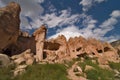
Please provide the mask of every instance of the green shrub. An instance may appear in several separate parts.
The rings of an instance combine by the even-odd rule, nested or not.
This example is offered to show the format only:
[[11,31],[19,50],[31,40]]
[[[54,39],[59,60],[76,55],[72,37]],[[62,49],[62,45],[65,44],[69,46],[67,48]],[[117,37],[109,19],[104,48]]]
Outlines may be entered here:
[[94,69],[86,71],[87,78],[90,80],[114,80],[114,73],[111,71],[106,69],[96,68],[98,69]]
[[[87,79],[92,80],[115,80],[114,77],[114,72],[107,69],[104,69],[100,68],[98,63],[94,64],[96,63],[92,63],[91,59],[85,59],[84,62],[80,62],[78,65],[82,68],[83,72],[86,73]],[[85,66],[87,65],[92,66],[94,69],[89,70],[85,71]]]
[[66,67],[64,65],[60,64],[35,64],[37,65],[30,66],[28,67],[25,73],[21,75],[16,77],[15,80],[67,80],[69,79],[65,76],[67,76]]
[[119,71],[120,71],[120,63],[109,62],[109,66],[113,69],[115,69]]
[[10,66],[6,67],[0,67],[0,80],[13,80],[11,79],[13,75],[12,71],[14,68],[14,66]]
[[98,68],[98,64],[93,63],[91,60],[92,59],[85,59],[84,62],[81,62],[78,64],[82,69],[84,73],[85,67],[87,65],[89,65],[93,67]]

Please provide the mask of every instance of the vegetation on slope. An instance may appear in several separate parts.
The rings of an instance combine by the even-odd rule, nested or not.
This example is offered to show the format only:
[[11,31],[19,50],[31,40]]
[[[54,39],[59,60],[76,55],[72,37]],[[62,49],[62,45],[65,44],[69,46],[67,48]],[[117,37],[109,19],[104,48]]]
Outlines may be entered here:
[[[114,70],[118,70],[116,71],[120,72],[120,63],[116,63],[110,62],[109,65],[112,70],[100,68],[98,63],[94,63],[93,64],[92,59],[86,59],[82,62],[79,58],[78,60],[76,59],[69,63],[70,62],[66,62],[69,64],[69,67],[65,67],[65,65],[63,64],[35,64],[27,67],[26,72],[21,75],[17,76],[14,78],[13,79],[12,71],[14,68],[14,66],[12,66],[4,68],[1,67],[0,72],[0,80],[70,80],[67,77],[68,73],[67,75],[67,68],[70,68],[72,64],[76,62],[77,60],[78,62],[78,66],[80,66],[82,68],[83,74],[77,76],[81,76],[85,77],[90,80],[118,80],[120,79],[120,75],[115,76],[117,75],[115,74]],[[85,70],[86,65],[88,65],[92,67],[93,67],[93,69]]]
[[0,67],[0,80],[13,80],[11,79],[13,75],[12,76],[12,71],[14,68],[14,66],[11,66],[7,67]]
[[35,64],[31,66],[29,66],[26,70],[26,72],[21,75],[18,76],[12,79],[12,75],[13,77],[11,70],[13,69],[11,67],[5,68],[1,68],[0,71],[0,80],[69,80],[67,77],[66,67],[62,64]]
[[15,80],[68,80],[67,75],[66,69],[64,65],[60,64],[43,64],[39,65],[41,64],[35,64],[37,65],[30,66],[28,67],[26,72],[22,75],[16,77]]
[[[86,75],[87,79],[92,80],[116,80],[114,76],[114,72],[113,71],[108,69],[104,69],[100,67],[99,66],[97,63],[93,63],[90,59],[86,59],[86,60],[83,61],[85,62],[81,62],[78,64],[82,69],[83,71]],[[86,65],[90,65],[89,66],[93,67],[93,69],[87,70],[85,72],[85,69]]]

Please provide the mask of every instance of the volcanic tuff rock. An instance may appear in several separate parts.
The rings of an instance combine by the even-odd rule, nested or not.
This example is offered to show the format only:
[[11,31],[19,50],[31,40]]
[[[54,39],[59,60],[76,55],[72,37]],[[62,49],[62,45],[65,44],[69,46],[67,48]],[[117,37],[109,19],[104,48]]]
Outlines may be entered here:
[[45,42],[44,50],[44,54],[47,56],[45,58],[49,60],[47,61],[59,62],[63,61],[65,58],[69,57],[69,50],[66,38],[62,35],[60,36],[57,37],[59,38],[47,40]]
[[65,60],[70,60],[68,59],[82,57],[86,56],[92,57],[90,58],[96,57],[98,58],[98,62],[102,64],[106,64],[108,60],[109,61],[117,61],[118,57],[119,57],[116,50],[108,43],[102,42],[98,40],[90,38],[89,39],[85,39],[85,38],[81,36],[79,37],[71,38],[67,41],[65,37],[66,36],[61,35],[59,36],[55,39],[45,40],[46,34],[46,27],[43,25],[34,32],[32,36],[28,36],[30,35],[26,32],[21,32],[19,29],[20,21],[19,16],[20,10],[20,6],[16,3],[13,2],[9,4],[5,7],[0,9],[0,36],[2,36],[2,38],[0,40],[0,51],[6,54],[12,55],[21,53],[28,49],[31,49],[31,52],[35,54],[36,54],[36,61],[39,62],[43,60],[45,60],[55,62],[61,62]]
[[6,7],[0,8],[0,36],[3,38],[0,38],[0,51],[3,51],[1,50],[6,48],[11,44],[17,43],[16,42],[17,38],[19,34],[19,29],[20,21],[19,16],[21,9],[19,5],[19,4],[13,2],[9,3]]
[[[98,62],[101,64],[107,64],[109,60],[110,61],[115,62],[119,61],[118,59],[119,57],[115,49],[108,43],[99,41],[99,40],[88,38],[90,39],[86,39],[81,36],[80,37],[70,38],[67,42],[66,39],[62,34],[61,36],[59,36],[55,39],[50,39],[52,40],[45,41],[44,51],[43,56],[44,54],[46,55],[46,59],[48,59],[48,61],[52,61],[56,62],[57,59],[57,61],[70,58],[76,58],[81,57],[88,56],[92,58],[96,57],[98,58]],[[51,56],[55,56],[53,57],[52,58],[54,59],[51,59]]]
[[43,24],[40,28],[35,31],[33,35],[35,36],[36,46],[36,61],[38,62],[43,60],[43,53],[44,45],[46,34],[46,30],[47,30],[45,26]]
[[[109,61],[112,62],[120,62],[120,53],[118,54],[116,49],[115,49],[108,43],[99,41],[99,40],[91,38],[85,39],[85,38],[81,36],[79,37],[71,38],[67,41],[64,35],[61,35],[54,39],[51,39],[47,40],[46,37],[46,32],[47,30],[45,26],[43,25],[39,28],[30,36],[27,32],[23,32],[20,30],[19,29],[20,21],[19,16],[20,10],[20,6],[16,3],[12,2],[5,7],[0,9],[0,36],[2,36],[2,38],[0,38],[0,53],[4,53],[5,54],[0,54],[0,62],[2,62],[2,66],[7,66],[10,62],[15,64],[16,66],[16,68],[14,70],[14,76],[16,76],[23,73],[27,67],[28,65],[32,65],[35,61],[38,63],[42,64],[51,63],[64,63],[69,67],[70,65],[66,64],[71,60],[74,58],[79,58],[78,61],[80,58],[80,62],[84,62],[86,58],[87,59],[92,59],[92,62],[96,64],[99,63],[100,67],[105,68],[110,68],[107,65]],[[84,72],[81,67],[78,66],[78,62],[75,62],[75,64],[71,65],[72,67],[68,69],[68,77],[73,80],[87,80],[86,78],[86,74],[84,74]],[[85,65],[85,70],[94,69],[94,68],[88,65],[86,67]],[[78,76],[76,74],[84,75],[84,77]],[[120,52],[120,48],[118,48],[118,52]],[[11,56],[9,60],[9,58],[7,55]]]
[[16,76],[21,74],[26,71],[25,70],[25,69],[28,65],[32,65],[33,64],[35,59],[33,53],[31,53],[31,49],[28,49],[22,53],[18,55],[15,55],[11,57],[12,62],[16,65],[16,67],[14,71],[14,76]]

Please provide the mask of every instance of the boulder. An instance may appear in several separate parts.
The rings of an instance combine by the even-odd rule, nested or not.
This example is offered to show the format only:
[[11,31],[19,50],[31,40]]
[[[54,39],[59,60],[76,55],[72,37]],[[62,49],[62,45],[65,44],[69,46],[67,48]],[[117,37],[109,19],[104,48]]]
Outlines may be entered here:
[[14,73],[14,77],[17,77],[15,76],[20,75],[25,72],[25,70],[27,66],[28,65],[20,65],[16,68],[15,68],[14,72],[12,73]]
[[9,65],[10,63],[10,59],[7,55],[3,54],[0,53],[0,67],[4,67]]
[[85,68],[86,69],[83,71],[91,70],[95,68],[89,65],[86,65]]
[[109,70],[113,71],[112,70],[109,65],[99,65],[100,68]]
[[80,74],[84,72],[82,71],[81,67],[76,65],[74,68],[74,72],[80,73]]

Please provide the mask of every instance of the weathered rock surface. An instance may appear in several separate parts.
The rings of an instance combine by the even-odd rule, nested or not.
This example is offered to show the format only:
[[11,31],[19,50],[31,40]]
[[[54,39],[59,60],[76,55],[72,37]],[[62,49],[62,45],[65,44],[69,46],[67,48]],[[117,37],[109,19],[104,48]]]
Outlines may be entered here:
[[81,36],[80,37],[70,38],[67,42],[66,39],[62,34],[61,36],[59,36],[55,39],[53,39],[45,41],[44,51],[43,55],[45,54],[46,59],[48,59],[48,61],[59,62],[61,62],[61,60],[64,61],[64,60],[70,58],[68,59],[74,58],[83,57],[87,56],[91,58],[96,58],[94,57],[98,58],[98,62],[101,64],[108,64],[108,61],[117,62],[119,62],[119,56],[117,52],[110,44],[105,42],[100,42],[99,40],[88,38],[90,39],[86,39]]
[[13,73],[14,73],[14,77],[15,76],[22,74],[24,71],[25,73],[25,70],[28,65],[32,65],[33,64],[35,59],[33,53],[32,54],[30,49],[28,49],[22,53],[18,55],[15,55],[11,57],[12,62],[16,65],[16,67]]
[[17,77],[15,76],[20,75],[24,73],[27,66],[28,65],[19,65],[16,69],[15,67],[14,73],[14,77]]
[[44,50],[44,54],[46,55],[45,59],[47,59],[49,61],[57,62],[61,62],[65,59],[68,59],[69,55],[70,57],[69,53],[69,49],[66,38],[62,35],[60,36],[57,37],[59,38],[49,40],[45,42]]
[[7,55],[3,54],[0,53],[0,67],[4,67],[9,65],[10,63],[10,59]]
[[19,28],[20,22],[19,15],[21,10],[19,4],[12,2],[10,3],[5,7],[1,8],[0,9],[0,36],[2,36],[2,38],[0,40],[0,49],[1,53],[3,49],[3,52],[9,45],[17,43],[16,42],[17,38],[19,34]]
[[44,45],[46,34],[46,30],[47,30],[45,26],[43,25],[32,34],[35,36],[36,46],[36,61],[39,62],[43,60],[43,53]]
[[21,54],[12,56],[11,58],[14,62],[15,64],[19,65],[23,63],[27,65],[32,65],[34,61],[34,57],[33,52],[32,54],[30,49],[27,50],[22,53]]
[[[20,11],[20,6],[17,4],[13,2],[9,4],[7,4],[9,5],[3,8],[0,8],[0,36],[2,36],[2,38],[0,40],[0,52],[1,52],[5,53],[3,54],[0,54],[0,67],[8,66],[10,62],[10,61],[9,57],[7,55],[9,55],[13,57],[11,57],[12,62],[16,65],[16,67],[13,72],[14,74],[14,76],[20,75],[20,74],[24,73],[28,65],[32,65],[34,62],[35,61],[38,63],[42,64],[51,63],[64,63],[69,67],[71,67],[66,71],[68,71],[68,77],[73,80],[88,80],[85,78],[87,78],[86,74],[84,72],[88,70],[95,69],[95,68],[89,65],[86,65],[84,70],[79,66],[78,65],[78,61],[77,61],[71,66],[72,67],[68,66],[67,61],[71,60],[74,58],[80,58],[80,62],[84,62],[86,58],[87,58],[91,59],[94,64],[98,64],[100,68],[112,70],[108,65],[109,61],[112,62],[120,62],[120,45],[114,45],[115,47],[114,49],[109,43],[98,41],[100,40],[90,38],[86,39],[85,38],[81,36],[79,37],[71,38],[67,41],[65,37],[66,36],[61,35],[59,36],[55,39],[46,40],[46,32],[47,30],[45,26],[43,25],[34,32],[30,37],[29,33],[25,32],[23,32],[19,29],[20,23],[19,15]],[[120,74],[118,71],[115,76],[117,76],[117,78]],[[80,76],[83,75],[84,77]],[[119,43],[119,42],[120,41],[116,42]],[[8,54],[6,55],[4,55],[5,54]]]
[[[21,32],[19,29],[20,21],[19,16],[20,10],[20,6],[17,4],[13,2],[9,4],[5,7],[0,9],[0,35],[4,37],[0,39],[0,50],[6,54],[10,54],[12,55],[21,53],[28,49],[31,49],[31,53],[37,54],[36,55],[35,57],[37,62],[44,60],[51,62],[64,62],[65,60],[69,60],[72,58],[74,58],[83,57],[87,55],[88,56],[91,58],[97,57],[100,64],[106,64],[109,62],[107,61],[117,62],[119,57],[116,50],[112,47],[109,43],[101,42],[99,40],[88,38],[90,39],[86,39],[81,36],[79,37],[71,38],[67,41],[65,37],[63,35],[59,36],[55,39],[45,40],[46,34],[46,27],[43,25],[32,34],[34,35],[30,36],[27,32]],[[17,61],[24,60],[24,59],[22,57]],[[30,61],[29,59],[28,63]]]
[[[87,80],[87,79],[81,76],[76,76],[76,74],[80,74],[81,75],[83,73],[81,68],[77,65],[78,63],[79,62],[75,62],[69,70],[68,68],[68,78],[71,80]],[[78,70],[79,71],[75,71],[76,67]]]
[[[0,52],[4,53],[5,54],[0,54],[0,66],[8,66],[8,65],[10,62],[10,60],[8,56],[6,55],[12,56],[11,59],[14,64],[16,64],[16,67],[14,71],[14,76],[16,76],[21,74],[26,71],[25,70],[25,69],[28,65],[32,65],[34,62],[35,61],[41,64],[52,63],[65,63],[65,62],[73,59],[74,58],[79,58],[82,60],[79,62],[84,62],[86,58],[94,59],[94,58],[96,59],[91,61],[96,64],[98,61],[100,67],[104,69],[106,69],[106,68],[110,70],[111,68],[107,65],[109,61],[112,62],[120,62],[120,45],[117,45],[120,42],[115,43],[115,48],[113,48],[109,43],[98,41],[100,40],[89,38],[90,39],[85,39],[85,38],[81,36],[79,37],[71,38],[67,41],[65,37],[66,36],[61,35],[59,36],[55,39],[46,40],[46,32],[47,30],[45,26],[43,25],[34,32],[32,36],[30,36],[27,32],[23,32],[19,29],[20,23],[19,15],[21,10],[19,5],[17,3],[11,2],[6,7],[0,8],[0,36],[2,36],[2,38],[0,38]],[[68,69],[68,77],[73,80],[88,80],[85,78],[86,76],[83,72],[82,68],[78,66],[78,64],[76,61],[75,64],[73,64],[71,68]],[[89,70],[94,69],[94,67],[87,65],[85,67],[85,71]],[[78,76],[76,74],[82,74],[85,76],[84,77]],[[117,73],[117,77],[118,75],[119,77],[120,73]]]
[[[13,48],[9,50],[11,50],[11,54],[19,54],[28,49],[31,49],[31,52],[35,54],[36,52],[36,48],[35,44],[36,46],[35,37],[34,36],[28,37],[30,36],[25,36],[19,35],[19,37],[18,37],[15,47],[14,45],[9,48]],[[24,46],[23,47],[23,45],[24,45]]]
[[94,67],[90,66],[91,65],[86,65],[85,68],[84,72],[85,71],[90,70],[94,70]]

